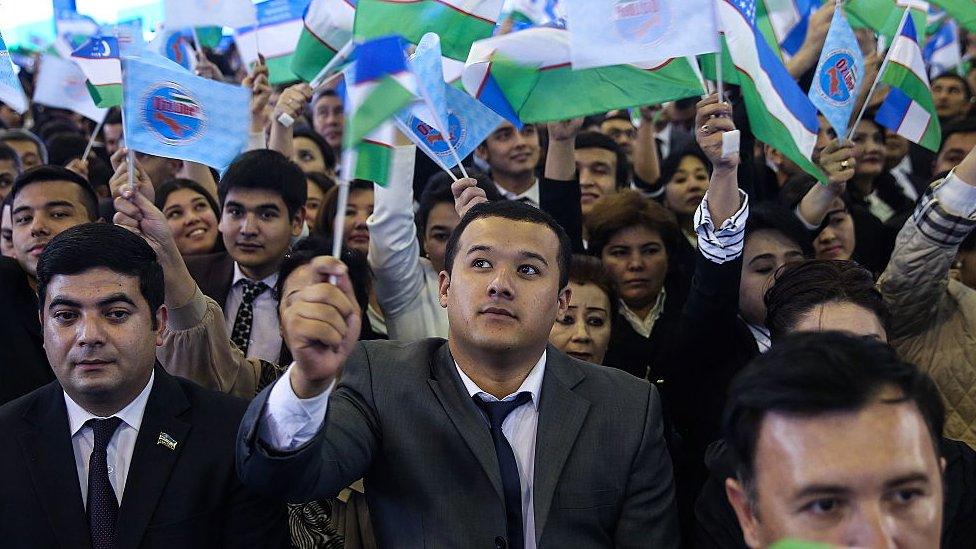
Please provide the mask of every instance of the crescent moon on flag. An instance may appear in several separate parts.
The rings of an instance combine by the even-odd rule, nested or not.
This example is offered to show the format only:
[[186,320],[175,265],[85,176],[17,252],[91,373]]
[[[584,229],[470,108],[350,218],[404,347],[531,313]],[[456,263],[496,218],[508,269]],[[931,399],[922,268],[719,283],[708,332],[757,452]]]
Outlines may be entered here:
[[101,40],[100,42],[102,46],[104,49],[104,56],[107,57],[111,56],[111,49],[109,43],[105,40]]

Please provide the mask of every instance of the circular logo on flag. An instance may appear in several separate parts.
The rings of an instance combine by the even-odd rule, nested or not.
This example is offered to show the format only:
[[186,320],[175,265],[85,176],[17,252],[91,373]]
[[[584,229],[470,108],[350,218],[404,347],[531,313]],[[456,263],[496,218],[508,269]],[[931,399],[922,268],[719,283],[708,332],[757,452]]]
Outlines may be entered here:
[[619,0],[613,8],[612,17],[615,26],[618,32],[624,39],[642,44],[651,44],[660,39],[670,27],[672,15],[667,0]]
[[858,83],[854,68],[854,58],[849,50],[837,50],[828,55],[820,72],[818,86],[820,94],[829,102],[836,105],[843,105],[851,101],[856,92]]
[[[410,122],[411,126],[425,142],[428,147],[436,154],[443,157],[452,157],[448,144],[441,133],[434,128],[426,124],[416,117],[412,117]],[[454,112],[449,112],[448,127],[450,134],[450,144],[456,149],[465,137],[466,131],[462,122]]]
[[183,87],[170,81],[151,88],[143,97],[142,120],[145,127],[158,138],[169,145],[185,145],[201,137],[206,125],[206,117],[198,101]]

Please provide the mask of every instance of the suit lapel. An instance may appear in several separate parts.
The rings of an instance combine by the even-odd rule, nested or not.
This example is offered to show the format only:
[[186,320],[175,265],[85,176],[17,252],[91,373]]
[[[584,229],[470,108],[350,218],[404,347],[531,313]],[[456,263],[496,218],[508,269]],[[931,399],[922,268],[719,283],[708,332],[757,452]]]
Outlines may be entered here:
[[90,547],[90,535],[79,484],[62,389],[58,383],[50,383],[38,396],[30,410],[23,415],[30,427],[20,434],[20,442],[25,453],[27,467],[39,501],[49,517],[52,529],[61,546],[85,548]]
[[[154,385],[149,396],[133,452],[120,509],[116,537],[118,547],[134,547],[138,546],[166,485],[173,467],[186,444],[187,435],[191,425],[179,417],[191,407],[182,389],[176,380],[156,365]],[[158,442],[163,432],[177,443],[172,449]]]
[[571,390],[585,377],[582,371],[565,355],[550,345],[547,351],[547,362],[540,397],[537,433],[533,491],[535,520],[536,541],[540,540],[544,529],[560,474],[582,426],[590,404]]
[[455,364],[450,352],[448,343],[445,341],[432,358],[431,369],[432,375],[428,382],[437,398],[488,476],[499,498],[503,497],[500,469],[488,426],[483,416],[469,396],[456,370]]

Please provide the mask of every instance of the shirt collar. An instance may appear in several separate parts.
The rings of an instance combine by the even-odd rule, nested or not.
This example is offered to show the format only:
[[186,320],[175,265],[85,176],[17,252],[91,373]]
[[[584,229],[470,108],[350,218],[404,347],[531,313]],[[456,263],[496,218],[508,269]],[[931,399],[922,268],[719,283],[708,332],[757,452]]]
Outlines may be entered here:
[[[531,405],[537,409],[540,396],[542,383],[546,364],[547,352],[545,350],[539,360],[529,373],[519,388],[513,393],[500,400],[504,401],[511,400],[517,395],[522,392],[529,392],[532,397]],[[488,401],[498,401],[499,399],[483,390],[468,376],[463,371],[455,360],[455,366],[469,396],[484,395]]]
[[514,193],[505,189],[493,181],[500,194],[507,199],[512,200],[528,199],[534,206],[538,207],[540,203],[539,200],[539,181],[537,177],[531,186],[525,191],[519,194]]
[[665,300],[666,292],[662,287],[654,306],[647,316],[642,319],[634,312],[620,299],[620,313],[642,337],[646,338],[650,337],[650,334],[656,321],[660,316],[663,310]]
[[[232,286],[237,284],[241,280],[246,279],[250,280],[241,270],[239,265],[235,260],[234,265],[234,276]],[[259,282],[262,282],[270,288],[274,288],[276,285],[279,273],[275,272]]]
[[[111,416],[117,417],[130,427],[138,431],[145,411],[146,404],[154,382],[154,370],[147,384],[136,398],[123,408]],[[76,403],[65,391],[64,397],[68,415],[70,431],[72,438],[79,432],[89,419],[105,419],[89,412]]]

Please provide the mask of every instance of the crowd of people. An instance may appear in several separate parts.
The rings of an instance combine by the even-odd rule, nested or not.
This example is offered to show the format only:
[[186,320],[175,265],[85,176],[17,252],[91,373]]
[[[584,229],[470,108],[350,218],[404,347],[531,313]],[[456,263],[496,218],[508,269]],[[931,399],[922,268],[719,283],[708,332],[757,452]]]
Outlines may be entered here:
[[[344,124],[342,92],[300,84],[271,87],[265,65],[237,78],[252,93],[249,147],[222,173],[203,165],[136,152],[130,165],[119,111],[109,111],[89,157],[82,158],[94,123],[76,114],[34,104],[25,117],[0,103],[0,196],[3,200],[0,270],[0,464],[0,547],[607,547],[766,547],[787,538],[845,547],[976,548],[976,112],[971,78],[945,72],[930,81],[942,131],[941,149],[933,154],[873,121],[885,88],[871,98],[849,141],[837,136],[822,115],[814,160],[828,178],[820,184],[774,148],[753,138],[738,91],[545,124],[501,124],[464,163],[469,177],[446,173],[399,135],[387,185],[354,179],[341,212],[337,182]],[[200,57],[197,72],[230,82],[221,59]],[[823,40],[822,15],[814,18],[806,46]],[[741,134],[739,152],[723,153],[723,135]],[[343,227],[342,254],[331,255],[337,217]],[[799,58],[788,67],[798,77],[812,69]]]

